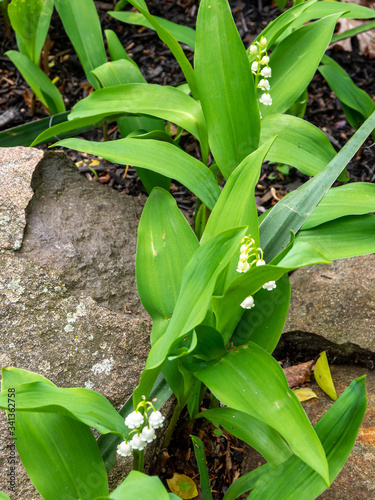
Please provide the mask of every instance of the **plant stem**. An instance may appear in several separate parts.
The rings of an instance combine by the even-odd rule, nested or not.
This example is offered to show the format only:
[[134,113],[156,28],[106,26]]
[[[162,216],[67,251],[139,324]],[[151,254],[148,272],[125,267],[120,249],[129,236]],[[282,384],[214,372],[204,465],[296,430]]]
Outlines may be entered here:
[[163,444],[163,448],[167,448],[169,445],[175,428],[179,417],[184,406],[178,404],[175,408],[174,412],[170,421],[165,435]]
[[140,471],[138,472],[143,472],[144,466],[144,451],[134,450],[133,451],[133,470]]

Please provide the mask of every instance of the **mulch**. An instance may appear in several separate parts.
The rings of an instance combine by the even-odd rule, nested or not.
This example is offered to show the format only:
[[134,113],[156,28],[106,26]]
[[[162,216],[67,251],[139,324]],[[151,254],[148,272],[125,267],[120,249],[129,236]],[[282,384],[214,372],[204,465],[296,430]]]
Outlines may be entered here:
[[[221,499],[229,486],[240,474],[244,451],[242,443],[225,431],[221,433],[210,424],[204,424],[202,419],[184,427],[175,435],[170,447],[160,455],[154,473],[159,473],[163,480],[178,472],[187,474],[198,482],[198,469],[189,435],[199,435],[204,442],[214,500]],[[142,28],[121,23],[107,15],[107,11],[113,9],[113,2],[96,2],[103,29],[114,29],[125,48],[137,63],[148,82],[164,85],[175,85],[184,81],[182,72],[167,48],[152,31]],[[67,109],[71,109],[77,101],[87,96],[92,89],[86,79],[77,57],[66,36],[58,16],[54,13],[51,24],[49,45],[50,79],[58,78],[57,86],[62,93]],[[347,122],[339,101],[332,92],[321,75],[317,72],[308,88],[308,104],[305,118],[325,132],[337,151],[342,148],[354,132]],[[30,110],[31,96],[28,86],[6,56],[0,56],[0,130],[16,126],[49,115],[38,101],[34,113]],[[89,179],[130,195],[144,197],[145,191],[138,178],[134,169],[102,160],[91,165],[92,156],[74,151],[66,151],[71,159],[78,164],[77,168]],[[240,34],[247,47],[257,34],[281,12],[270,0],[231,0],[230,4]],[[292,167],[287,175],[279,172],[275,165],[264,163],[255,194],[260,214],[276,203],[281,198],[309,178]],[[359,45],[354,37],[351,52],[333,48],[327,52],[345,69],[356,84],[374,98],[375,60],[359,53]],[[197,0],[148,0],[151,13],[194,28],[199,4]],[[375,182],[375,149],[370,137],[350,163],[348,169],[351,181]],[[173,181],[171,191],[180,207],[192,216],[196,200],[195,196],[177,182]],[[187,152],[199,158],[197,143],[188,133],[181,137],[181,145]],[[103,130],[97,129],[81,134],[85,139],[98,141],[102,140]],[[2,53],[7,50],[16,50],[15,38],[13,34],[9,39],[3,39]],[[108,125],[109,140],[119,138],[117,127],[113,124]],[[186,56],[193,62],[193,54],[189,48],[185,47]],[[205,400],[201,411],[209,406]],[[0,31],[4,27],[1,18]],[[203,498],[199,492],[198,500]]]

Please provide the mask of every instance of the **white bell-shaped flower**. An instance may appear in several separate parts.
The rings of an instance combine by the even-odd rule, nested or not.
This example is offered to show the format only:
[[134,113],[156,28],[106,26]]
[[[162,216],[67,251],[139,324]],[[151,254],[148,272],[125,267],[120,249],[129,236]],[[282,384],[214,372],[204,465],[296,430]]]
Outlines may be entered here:
[[252,296],[248,296],[241,304],[241,307],[245,309],[250,309],[254,307],[255,305],[254,300]]
[[141,451],[146,447],[147,443],[139,436],[138,435],[134,435],[130,442],[131,447],[134,449]]
[[270,94],[266,93],[264,93],[259,100],[263,105],[272,105],[272,98]]
[[265,78],[270,78],[272,75],[272,71],[270,67],[265,67],[261,70],[260,74]]
[[264,284],[262,288],[267,290],[270,291],[276,288],[276,282],[274,281],[269,281]]
[[151,426],[155,429],[161,428],[165,418],[164,417],[161,413],[160,411],[154,411],[149,415],[148,419],[150,426]]
[[154,440],[156,436],[155,430],[153,427],[147,428],[149,427],[144,427],[140,435],[140,438],[148,443],[150,443]]
[[269,81],[265,79],[261,79],[258,84],[258,88],[269,91],[270,89],[270,85]]
[[257,54],[258,50],[257,46],[255,45],[251,45],[249,51],[251,52],[249,53],[253,55]]
[[141,412],[134,411],[128,415],[125,420],[125,425],[131,429],[134,429],[139,427],[144,421],[144,417]]
[[118,445],[117,448],[117,454],[118,454],[124,457],[130,456],[132,453],[132,448],[131,444],[126,442],[127,441],[124,441]]

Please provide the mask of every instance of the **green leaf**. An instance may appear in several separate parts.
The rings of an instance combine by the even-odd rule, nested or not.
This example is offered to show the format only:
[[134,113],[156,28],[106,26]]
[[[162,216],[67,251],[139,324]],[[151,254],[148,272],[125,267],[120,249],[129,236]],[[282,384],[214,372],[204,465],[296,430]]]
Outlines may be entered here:
[[[98,81],[100,89],[104,87],[110,87],[130,83],[137,83],[146,84],[146,81],[143,76],[138,67],[136,66],[128,60],[124,59],[120,59],[116,61],[110,61],[98,67],[91,72],[96,78]],[[70,119],[78,118],[75,115],[77,106],[80,106],[83,101],[87,104],[87,97],[77,103],[73,109]],[[88,96],[96,95],[96,92],[94,92]],[[82,108],[85,109],[85,104]],[[103,106],[101,110],[103,112]],[[100,90],[96,91],[100,92]]]
[[327,166],[325,169],[307,182],[297,190],[289,194],[277,203],[263,220],[260,226],[260,238],[261,246],[264,251],[266,256],[266,260],[270,260],[280,252],[288,243],[290,230],[297,233],[312,211],[364,141],[371,132],[375,126],[375,111]]
[[174,309],[180,289],[183,270],[198,247],[199,243],[187,221],[178,208],[172,196],[161,188],[155,188],[146,202],[139,225],[136,261],[136,268],[137,286],[142,303],[152,318],[153,326],[150,342],[154,343],[165,331]]
[[319,1],[315,3],[301,14],[297,20],[299,26],[313,19],[321,18],[330,15],[336,14],[341,12],[342,13],[341,17],[349,19],[365,19],[374,18],[375,16],[374,10],[354,3],[347,3],[347,5],[343,5],[339,2],[330,0],[331,1]]
[[[345,463],[353,446],[361,423],[366,410],[366,400],[365,377],[361,377],[352,382],[350,386],[317,423],[314,428],[323,445],[327,457],[329,468],[329,484],[333,481]],[[287,500],[310,500],[319,496],[327,487],[325,483],[320,476],[305,463],[296,456],[292,457],[275,469],[262,476],[257,482],[251,496],[251,500],[273,500],[278,497]]]
[[170,497],[161,480],[156,476],[150,476],[134,470],[129,473],[129,474],[125,480],[109,495],[109,498],[115,500],[139,500],[167,500],[171,498],[179,498],[177,497]]
[[39,64],[41,52],[49,30],[50,26],[51,19],[54,8],[54,0],[43,0],[43,6],[38,25],[37,30],[35,44],[34,63]]
[[231,408],[225,408],[209,409],[199,414],[196,418],[206,418],[216,425],[220,425],[226,429],[229,433],[248,444],[262,454],[263,456],[272,467],[276,467],[281,463],[289,458],[292,454],[289,447],[274,428],[255,417],[247,413]]
[[[61,491],[68,497],[90,500],[98,495],[108,495],[108,484],[105,468],[98,449],[96,441],[89,427],[71,418],[60,415],[17,411],[14,437],[17,450],[29,476],[34,485],[45,500],[54,500],[61,497]],[[54,388],[52,383],[38,375],[14,368],[2,369],[2,391],[7,394],[8,389],[23,383],[43,382]],[[16,391],[16,405],[18,396]]]
[[197,21],[197,37],[195,59],[195,69],[198,88],[202,106],[207,123],[210,146],[214,157],[225,178],[228,178],[231,173],[244,158],[257,149],[259,144],[260,122],[259,113],[253,78],[244,47],[231,14],[227,0],[202,0],[200,4]]
[[[358,123],[354,123],[350,120],[352,127],[356,128],[367,118],[371,115],[375,108],[375,104],[369,95],[363,90],[356,86],[344,69],[332,59],[325,55],[322,60],[322,64],[318,69],[327,82],[330,87],[344,105],[353,109],[362,115],[362,120]],[[347,117],[350,119],[350,115]]]
[[[172,87],[137,83],[125,84],[98,90],[76,104],[69,118],[72,119],[98,115],[104,113],[112,114],[121,113],[143,114],[155,116],[172,122],[187,130],[200,141],[203,155],[207,157],[208,153],[208,146],[207,131],[204,117],[199,103],[184,93]],[[127,61],[118,61],[104,65],[108,68],[116,68],[120,63],[123,67]],[[131,67],[129,62],[126,67]],[[97,69],[94,74],[99,74]],[[108,86],[108,80],[105,85]]]
[[227,229],[243,225],[247,225],[250,233],[256,244],[259,244],[257,210],[254,197],[255,187],[259,179],[260,170],[265,157],[274,143],[276,137],[272,137],[262,146],[245,158],[229,177],[217,202],[208,220],[201,239],[201,245],[214,236]]
[[38,65],[40,58],[36,59],[36,39],[38,31],[38,26],[43,7],[43,0],[29,0],[26,2],[23,0],[13,0],[8,6],[8,14],[12,27],[17,35],[17,40],[21,39],[19,44],[19,48],[23,55],[27,56],[34,64]]
[[6,494],[4,492],[0,491],[0,500],[10,500],[10,497]]
[[65,30],[71,41],[85,72],[86,77],[93,87],[96,88],[96,81],[90,72],[107,61],[102,35],[100,22],[94,2],[90,0],[69,1],[63,0],[54,0],[56,9],[63,23]]
[[51,115],[64,112],[65,110],[65,106],[61,94],[55,86],[41,69],[36,65],[26,56],[16,51],[8,51],[4,54],[10,58],[32,89],[36,95],[47,108],[48,108]]
[[260,477],[271,469],[271,466],[268,464],[264,464],[234,481],[225,494],[223,500],[235,500],[239,497],[244,493],[252,489]]
[[177,180],[187,187],[212,210],[221,192],[212,173],[200,162],[175,146],[168,143],[149,139],[142,140],[142,148],[140,148],[140,139],[126,138],[121,140],[99,143],[76,139],[68,139],[59,142],[54,146],[62,146],[100,156],[110,161],[117,163],[128,165],[128,164],[154,171]]
[[361,255],[370,254],[375,252],[375,215],[363,215],[361,216],[348,216],[339,218],[308,230],[301,231],[296,238],[296,250],[301,243],[306,243],[313,244],[316,249],[331,259],[338,259]]
[[176,59],[183,73],[195,99],[199,99],[198,91],[195,79],[195,73],[190,63],[184,53],[181,47],[174,36],[171,35],[168,30],[163,27],[154,16],[149,13],[146,3],[142,0],[128,0],[135,8],[139,10],[156,31],[159,37],[169,48]]
[[[272,98],[273,102],[272,106],[265,106],[260,103],[260,108],[263,118],[271,114],[282,113],[292,106],[306,88],[314,75],[321,59],[330,42],[336,23],[341,14],[335,14],[302,27],[293,32],[278,44],[270,56],[270,62],[269,64],[272,69],[272,76],[270,80]],[[341,10],[346,10],[343,6]]]
[[54,123],[59,123],[67,120],[68,112],[64,112],[56,115],[27,123],[20,126],[14,127],[0,132],[0,147],[26,146],[30,146],[40,134]]
[[[195,30],[187,26],[177,24],[157,16],[154,16],[154,19],[178,41],[187,45],[193,50],[195,49]],[[107,13],[117,19],[123,22],[140,26],[144,26],[154,30],[155,28],[142,14],[128,11],[126,12],[121,12],[111,11]]]
[[351,29],[339,34],[334,35],[332,38],[332,43],[334,43],[343,39],[352,37],[357,35],[361,33],[372,29],[375,28],[375,21],[371,21],[371,22],[358,26],[355,28]]
[[206,315],[217,278],[225,268],[239,244],[245,232],[245,228],[233,228],[217,235],[199,248],[194,254],[183,272],[181,288],[174,312],[165,333],[152,347],[147,360],[145,369],[142,374],[140,383],[134,392],[134,404],[137,404],[143,395],[147,395],[155,380],[160,368],[174,345],[186,334],[202,322]]
[[112,61],[120,60],[123,59],[131,62],[134,66],[138,68],[137,63],[132,59],[130,57],[122,45],[116,33],[112,30],[104,30],[105,35],[107,40],[108,50]]
[[217,323],[216,328],[223,336],[224,342],[228,342],[244,311],[240,305],[245,298],[250,295],[254,295],[266,282],[279,279],[284,274],[294,269],[320,263],[328,263],[332,262],[310,245],[308,244],[304,247],[300,246],[291,250],[277,265],[272,265],[254,266],[245,273],[241,274],[231,282],[224,295],[212,297],[212,307],[216,316]]
[[200,475],[200,483],[203,500],[212,500],[212,496],[209,481],[209,476],[206,461],[206,455],[205,455],[203,442],[196,436],[190,436],[192,440],[193,444],[194,451]]
[[[95,428],[101,433],[106,433],[111,432],[121,436],[126,435],[128,431],[123,420],[105,397],[94,391],[82,388],[60,388],[43,381],[36,381],[15,386],[17,401],[17,411],[52,413],[69,417],[77,420],[91,427]],[[0,409],[7,409],[7,393],[3,391],[0,395]]]
[[289,388],[283,370],[275,359],[271,355],[255,344],[250,342],[249,345],[239,347],[229,352],[219,360],[211,364],[202,364],[201,368],[197,370],[196,375],[214,394],[221,401],[228,406],[246,413],[260,420],[269,425],[274,429],[287,441],[293,452],[320,474],[328,485],[329,478],[327,460],[322,446],[297,398]]
[[318,359],[315,364],[314,371],[314,376],[316,381],[320,387],[331,399],[335,401],[337,400],[337,396],[330,370],[326,353],[325,351],[320,354]]
[[[315,175],[324,169],[327,165],[335,156],[336,152],[329,140],[323,132],[312,124],[294,116],[282,114],[273,114],[266,117],[262,120],[261,143],[263,143],[276,135],[278,136],[267,155],[267,160],[274,162],[284,163],[295,167],[306,175]],[[344,172],[340,177],[339,180],[343,181],[347,180],[347,176]]]
[[375,184],[356,182],[336,187],[329,189],[318,205],[315,208],[307,220],[303,225],[301,230],[310,229],[326,222],[348,215],[362,215],[371,212],[375,212]]
[[278,343],[281,336],[286,319],[290,304],[291,290],[289,279],[286,272],[277,282],[277,288],[270,293],[268,290],[261,289],[255,294],[254,299],[256,305],[256,309],[246,310],[242,316],[230,341],[236,346],[242,345],[250,341],[255,343],[270,353],[272,353]]

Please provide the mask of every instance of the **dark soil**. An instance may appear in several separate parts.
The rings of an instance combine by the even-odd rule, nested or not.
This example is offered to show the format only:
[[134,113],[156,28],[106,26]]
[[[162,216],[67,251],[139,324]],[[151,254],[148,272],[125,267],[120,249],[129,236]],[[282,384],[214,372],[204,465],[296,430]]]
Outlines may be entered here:
[[[181,429],[180,434],[176,433],[168,451],[163,451],[154,471],[165,480],[176,472],[187,474],[198,482],[198,469],[189,434],[199,435],[204,442],[214,500],[221,499],[229,486],[240,475],[244,449],[240,441],[225,432],[218,436],[213,426],[198,420],[195,424]],[[184,81],[180,68],[166,47],[152,31],[118,22],[106,13],[117,2],[96,2],[103,29],[114,29],[127,51],[139,65],[143,74],[148,82],[166,85],[175,85]],[[63,95],[67,109],[71,109],[77,101],[87,96],[92,89],[86,79],[76,55],[65,33],[58,16],[54,14],[51,25],[49,47],[50,79],[58,78],[57,86]],[[31,95],[25,82],[6,56],[0,56],[0,129],[14,127],[48,115],[47,110],[37,101],[35,111],[31,112]],[[336,150],[342,148],[354,132],[347,122],[339,101],[318,72],[309,86],[306,119],[321,129],[329,138]],[[98,165],[89,166],[92,157],[75,151],[66,151],[74,162],[87,160],[77,168],[89,179],[135,196],[144,195],[145,191],[138,178],[134,169],[101,160]],[[270,0],[230,1],[236,23],[246,48],[264,27],[281,12]],[[274,165],[264,164],[256,193],[258,209],[261,213],[274,204],[283,196],[308,179],[292,167],[288,175],[281,174]],[[355,38],[352,52],[332,49],[327,52],[345,69],[356,84],[374,98],[375,60],[360,54]],[[148,0],[151,12],[178,23],[195,27],[199,0]],[[347,167],[352,181],[375,182],[375,149],[370,137]],[[180,207],[192,215],[195,207],[195,197],[184,187],[173,181],[171,191]],[[182,136],[181,145],[190,154],[199,157],[196,141],[189,134]],[[101,141],[104,133],[98,128],[82,135],[85,139]],[[13,34],[9,39],[3,39],[2,51],[17,49]],[[117,127],[109,123],[108,130],[110,141],[119,138]],[[185,54],[193,63],[193,52],[185,46]],[[208,402],[204,402],[202,410],[208,407]],[[284,346],[283,357],[288,348]],[[0,30],[4,30],[1,19]],[[92,170],[97,172],[97,179]]]

